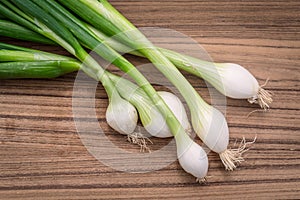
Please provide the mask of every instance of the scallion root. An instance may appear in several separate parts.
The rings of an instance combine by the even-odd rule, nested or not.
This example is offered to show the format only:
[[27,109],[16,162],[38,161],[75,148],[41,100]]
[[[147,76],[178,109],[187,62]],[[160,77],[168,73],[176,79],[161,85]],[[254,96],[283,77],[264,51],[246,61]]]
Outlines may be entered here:
[[257,110],[254,110],[249,113],[248,113],[246,117],[249,118],[251,114],[252,115],[253,113],[260,112],[264,112],[268,110],[255,109]]
[[140,147],[140,151],[143,152],[148,152],[150,153],[151,151],[149,147],[148,146],[148,142],[152,144],[154,143],[148,138],[144,136],[140,133],[135,132],[127,135],[127,139],[130,143],[135,144],[136,144]]
[[265,110],[267,110],[271,107],[269,105],[273,102],[272,95],[270,92],[262,88],[265,86],[266,86],[269,80],[268,78],[265,83],[259,87],[258,94],[253,97],[249,98],[248,101],[249,103],[253,104],[257,104],[262,108]]
[[246,140],[243,136],[243,138],[238,147],[239,148],[233,149],[228,149],[219,154],[220,158],[222,161],[223,165],[224,165],[226,170],[231,171],[232,171],[237,168],[237,167],[241,162],[245,161],[243,157],[243,153],[244,153],[250,149],[246,146],[253,144],[256,140],[256,136],[252,142],[246,142]]
[[206,177],[202,177],[204,178],[196,178],[196,182],[202,184],[206,184],[207,182],[207,181]]

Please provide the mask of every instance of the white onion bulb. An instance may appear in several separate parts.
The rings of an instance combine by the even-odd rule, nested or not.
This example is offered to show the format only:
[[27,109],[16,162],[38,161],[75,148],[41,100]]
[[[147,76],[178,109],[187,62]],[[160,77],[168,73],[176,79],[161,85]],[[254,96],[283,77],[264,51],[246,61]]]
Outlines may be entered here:
[[248,99],[249,102],[253,104],[254,103],[259,104],[262,109],[268,109],[273,100],[272,99],[272,95],[267,91],[263,89],[263,86],[259,86],[257,79],[246,69],[240,65],[232,63],[210,63],[205,66],[198,66],[204,69],[199,69],[199,71],[202,71],[203,77],[219,91],[226,96],[237,99]]
[[202,103],[199,108],[200,109],[195,109],[191,111],[192,117],[192,124],[193,128],[196,133],[200,138],[208,147],[210,149],[215,152],[219,154],[220,158],[224,165],[226,170],[232,171],[236,168],[238,164],[244,161],[242,154],[246,151],[246,147],[247,143],[243,140],[239,147],[235,149],[228,149],[229,139],[229,132],[227,123],[225,118],[223,114],[218,110],[211,106],[206,103]]
[[[139,109],[139,112],[141,108],[145,111],[140,112],[140,117],[145,129],[153,136],[162,138],[171,137],[173,136],[171,132],[166,123],[166,121],[164,118],[154,105],[150,105],[148,104]],[[173,94],[169,92],[161,91],[158,92],[158,93],[169,107],[183,127],[187,132],[189,132],[191,128],[185,109],[182,103],[178,97]],[[146,117],[141,114],[142,113],[146,113],[144,112],[148,113],[149,120],[146,121],[142,118]]]
[[181,134],[177,134],[179,135],[174,138],[176,138],[177,150],[177,156],[180,164],[185,171],[191,174],[197,178],[197,180],[201,180],[204,179],[207,174],[208,168],[208,160],[206,152],[205,152],[201,146],[196,143],[186,135]]
[[224,152],[227,148],[229,141],[229,133],[228,126],[226,120],[224,116],[220,111],[213,107],[207,104],[202,106],[202,109],[201,113],[197,110],[195,110],[191,111],[192,117],[192,123],[194,130],[196,133],[200,138],[209,148],[215,152],[220,153]]
[[259,89],[259,85],[257,81],[253,75],[247,70],[243,67],[237,64],[229,63],[224,63],[217,65],[218,67],[217,69],[220,75],[221,80],[223,84],[224,91],[222,93],[229,97],[239,99],[246,99],[251,98],[258,94]]
[[134,106],[130,103],[119,96],[115,95],[113,95],[110,102],[106,112],[106,118],[108,125],[118,132],[122,134],[127,135],[132,134],[135,129],[137,125],[138,115],[136,110]]

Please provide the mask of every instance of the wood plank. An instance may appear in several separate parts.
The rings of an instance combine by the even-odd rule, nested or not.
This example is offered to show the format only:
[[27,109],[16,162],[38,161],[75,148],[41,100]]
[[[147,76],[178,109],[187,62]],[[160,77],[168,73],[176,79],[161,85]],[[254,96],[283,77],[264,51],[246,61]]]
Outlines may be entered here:
[[[234,143],[244,137],[250,141],[257,135],[257,141],[245,155],[246,160],[235,172],[225,172],[217,155],[210,151],[209,156],[210,166],[206,185],[196,184],[193,177],[185,173],[176,161],[161,170],[138,174],[121,172],[105,165],[92,156],[82,143],[73,119],[72,100],[75,79],[77,74],[73,73],[56,79],[28,80],[0,80],[0,199],[160,199],[198,199],[202,198],[213,199],[240,199],[244,198],[271,199],[295,199],[300,197],[300,132],[299,80],[300,76],[300,33],[299,12],[300,2],[296,0],[281,1],[253,0],[249,1],[233,0],[204,1],[189,0],[177,1],[169,0],[161,1],[139,0],[111,0],[110,2],[135,24],[139,27],[159,27],[173,29],[191,37],[201,45],[215,62],[237,62],[252,72],[261,84],[270,78],[266,88],[274,93],[274,101],[269,112],[256,112],[248,117],[246,116],[258,106],[248,104],[245,100],[226,99],[226,115],[230,129],[230,147],[234,147]],[[94,126],[100,125],[106,135],[112,143],[122,149],[140,154],[138,147],[128,143],[125,137],[112,131],[105,122],[104,115],[107,104],[107,97],[102,86],[98,84],[95,105],[80,108],[82,119],[89,119],[89,110],[95,106],[99,123],[90,123]],[[0,41],[57,53],[64,55],[70,55],[60,47],[44,45],[0,37]],[[184,73],[196,90],[210,103],[211,98],[204,82],[198,78]],[[87,96],[92,90],[88,81],[83,81],[80,86],[84,90],[76,98],[84,103],[90,100]],[[154,144],[149,146],[155,151],[166,145],[170,140],[153,139]],[[145,64],[146,60],[131,56],[127,56],[136,66]],[[171,48],[187,48],[188,46],[172,44]],[[159,43],[163,44],[165,40],[160,40]]]

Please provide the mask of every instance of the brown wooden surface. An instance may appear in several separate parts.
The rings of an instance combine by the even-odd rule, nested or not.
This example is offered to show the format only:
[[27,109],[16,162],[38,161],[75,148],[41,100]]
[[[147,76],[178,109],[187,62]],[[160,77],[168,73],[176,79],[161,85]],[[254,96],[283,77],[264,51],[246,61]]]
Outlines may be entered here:
[[[246,101],[227,99],[227,117],[231,133],[231,144],[243,136],[250,140],[257,133],[258,139],[252,149],[246,153],[246,161],[235,172],[225,172],[216,154],[209,153],[210,165],[207,185],[196,184],[194,178],[184,172],[176,161],[162,170],[141,174],[135,174],[119,172],[103,165],[87,152],[76,131],[72,113],[72,95],[75,73],[51,80],[0,80],[0,199],[123,199],[127,198],[136,199],[157,198],[172,199],[202,199],[210,198],[231,199],[254,198],[286,199],[299,198],[300,194],[300,134],[299,111],[300,23],[299,1],[266,0],[258,1],[208,1],[185,1],[113,0],[113,4],[138,27],[153,26],[175,29],[193,38],[203,45],[215,61],[224,62],[235,62],[244,66],[255,75],[261,84],[270,76],[270,81],[267,86],[275,95],[271,110],[266,113],[254,113],[248,120],[245,116],[257,107],[248,105]],[[127,143],[124,137],[117,134],[107,128],[108,135],[113,142],[122,148],[138,151],[138,148]],[[57,47],[50,47],[3,38],[0,40],[22,45],[65,54],[63,50]],[[99,85],[97,97],[102,103],[107,101],[104,91]],[[201,85],[196,77],[188,76],[195,87]],[[103,118],[105,103],[99,106],[99,119]],[[155,140],[154,148],[158,148],[164,143],[160,140]],[[202,87],[196,87],[207,99],[207,94]],[[143,59],[137,59],[135,63],[143,63]]]

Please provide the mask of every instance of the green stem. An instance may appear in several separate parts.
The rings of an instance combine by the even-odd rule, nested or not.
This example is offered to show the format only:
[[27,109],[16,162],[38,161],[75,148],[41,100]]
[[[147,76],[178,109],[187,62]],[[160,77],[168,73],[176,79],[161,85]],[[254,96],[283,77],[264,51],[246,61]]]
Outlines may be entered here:
[[46,10],[51,10],[51,14],[54,16],[71,30],[73,30],[73,32],[77,37],[91,48],[97,52],[101,56],[107,60],[110,61],[117,66],[123,71],[133,78],[136,82],[147,94],[162,113],[165,117],[168,122],[169,120],[170,129],[173,129],[173,133],[176,134],[179,129],[183,130],[180,124],[172,112],[157,93],[153,87],[141,73],[128,61],[111,48],[104,44],[96,38],[94,34],[78,20],[66,10],[51,0],[46,0],[47,2],[36,0],[32,0],[36,3],[42,7]]
[[7,37],[12,37],[18,39],[27,40],[25,41],[30,40],[34,42],[42,43],[47,44],[54,44],[52,41],[46,38],[42,37],[40,37],[40,35],[35,32],[29,30],[23,27],[16,24],[12,23],[9,21],[0,19],[0,35]]
[[[106,17],[106,20],[111,21],[115,26],[119,28],[123,32],[115,33],[124,38],[128,38],[123,42],[127,42],[131,48],[134,48],[138,50],[154,64],[176,87],[185,99],[190,109],[201,109],[201,105],[208,105],[200,96],[194,88],[173,64],[170,60],[163,55],[141,32],[122,15],[112,6],[105,0],[99,0],[99,2],[96,0],[78,0],[81,2],[85,2],[89,9],[94,11],[103,16]],[[93,25],[98,24],[97,20],[90,21]]]
[[[33,2],[28,0],[15,0],[14,3],[25,13],[29,16],[34,16],[35,22],[37,18],[39,23],[35,23],[40,29],[50,31],[56,33],[68,43],[72,46],[76,53],[71,52],[80,60],[86,64],[81,68],[87,73],[91,73],[89,72],[94,71],[94,67],[97,66],[95,61],[80,47],[74,39],[72,34],[64,34],[64,32],[69,31],[62,27],[62,23],[58,20],[53,18],[53,13],[49,14],[44,12],[45,10],[40,8],[36,3],[41,5],[41,1],[37,1]],[[175,135],[179,132],[181,133],[185,133],[185,131],[172,112],[156,92],[149,82],[145,78],[137,69],[122,57],[120,56],[118,60],[120,61],[120,67],[123,71],[128,73],[138,84],[144,90],[164,116],[173,134]],[[108,94],[114,89],[109,82],[109,78],[103,71],[99,70],[97,72],[97,76],[101,81],[108,93]],[[84,69],[85,65],[90,67],[88,69]]]
[[[221,65],[219,63],[215,63],[202,60],[186,55],[178,53],[174,51],[158,47],[156,47],[161,53],[179,69],[187,72],[202,78],[211,84],[222,93],[224,93],[222,81],[221,83],[219,75],[217,68]],[[114,49],[119,52],[126,53],[130,53],[130,54],[142,57],[148,57],[144,54],[147,52],[142,53],[143,49],[138,50],[130,47],[116,40],[115,37],[109,37],[97,29],[89,25],[88,24],[88,28],[99,38],[103,40],[110,46]],[[169,74],[169,77],[175,76],[177,79],[180,72],[177,71],[175,74]],[[170,73],[173,69],[169,69],[164,73]],[[196,97],[201,103],[205,102]],[[188,84],[185,80],[183,84]],[[183,88],[184,96],[186,94]],[[155,48],[147,48],[151,50]],[[121,41],[125,43],[127,41]],[[182,80],[185,77],[181,77]],[[165,66],[168,68],[168,65]],[[156,62],[156,60],[153,61]],[[164,66],[161,67],[164,68]]]
[[[170,50],[158,47],[156,47],[165,56],[179,69],[183,70],[194,75],[204,79],[212,85],[222,93],[223,91],[223,86],[220,80],[218,72],[216,68],[220,64],[202,60]],[[127,46],[118,41],[113,38],[109,37],[95,28],[87,24],[84,25],[89,28],[98,39],[98,41],[101,40],[109,46],[119,52],[125,53],[129,53],[136,56],[145,57],[142,53]],[[14,26],[16,28],[9,31],[13,34],[7,35],[1,34],[0,30],[0,35],[23,39],[23,40],[34,41],[36,37],[41,41],[46,40],[44,41],[50,40],[43,36],[38,34],[34,37],[26,36],[28,31],[35,33],[21,26],[19,26],[12,22],[6,21],[10,23],[6,27]],[[16,33],[21,37],[16,37],[15,34]],[[100,53],[100,49],[97,49],[98,53]],[[0,29],[2,28],[0,25]],[[0,47],[1,50],[1,44]]]
[[63,56],[50,54],[50,53],[41,52],[37,51],[33,52],[30,52],[18,50],[12,50],[0,49],[0,62],[22,61],[33,61],[38,60],[36,61],[47,60],[76,60]]
[[[27,0],[15,0],[14,3],[20,8],[22,13],[27,16],[34,16],[33,21],[42,20],[37,23],[33,24],[27,27],[35,31],[37,31],[52,40],[56,42],[62,46],[75,56],[81,61],[86,64],[80,67],[83,71],[93,78],[101,81],[103,85],[106,90],[109,97],[110,98],[114,89],[114,85],[110,80],[104,73],[104,69],[83,49],[75,37],[63,26],[54,18],[38,6],[31,1]],[[11,16],[20,22],[20,20],[24,26],[29,21],[23,22],[24,18],[19,17],[19,16],[12,12]],[[52,33],[49,35],[48,33]],[[22,20],[18,19],[21,18]]]
[[[68,73],[79,70],[81,64],[75,59],[69,57],[37,50],[3,43],[0,42],[0,62],[10,62],[10,64],[6,63],[3,65],[0,64],[2,67],[0,70],[1,75],[0,75],[2,79],[23,78],[53,78]],[[130,81],[106,71],[106,73],[117,88],[123,98],[131,102],[133,105],[138,106],[139,104],[139,99],[141,98],[150,105],[152,102],[144,91],[136,85]],[[65,62],[58,62],[63,61]]]
[[39,61],[23,62],[25,61],[19,62],[10,62],[0,63],[0,79],[7,79],[28,78],[55,78],[68,73],[74,72],[79,70],[80,66],[78,62],[72,61],[67,61],[63,60],[65,61]]
[[[0,9],[1,13],[11,20],[31,30],[40,34],[53,41],[62,46],[69,52],[73,54],[75,53],[75,49],[70,45],[63,39],[48,28],[41,22],[37,19],[31,16],[30,14],[28,15],[12,4],[6,0],[2,0],[1,2],[0,0]],[[6,5],[1,5],[4,4]]]

